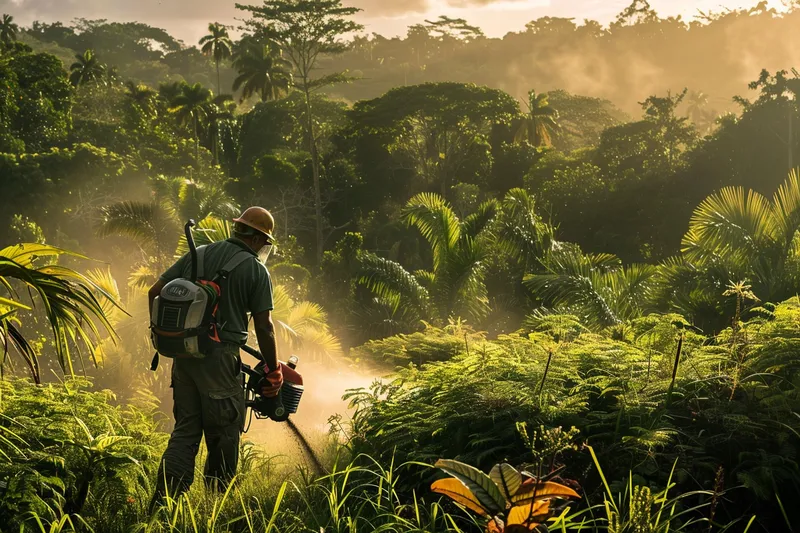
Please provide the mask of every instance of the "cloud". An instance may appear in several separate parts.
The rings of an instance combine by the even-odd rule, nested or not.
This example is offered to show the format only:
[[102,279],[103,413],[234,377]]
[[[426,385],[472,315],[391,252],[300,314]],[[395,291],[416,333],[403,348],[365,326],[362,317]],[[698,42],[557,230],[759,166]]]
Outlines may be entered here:
[[345,4],[360,8],[364,11],[358,15],[365,18],[388,17],[393,17],[418,13],[426,13],[431,7],[431,0],[345,0]]
[[489,6],[495,4],[509,4],[514,3],[522,5],[530,2],[527,0],[446,0],[446,4],[449,6],[458,8],[479,7]]

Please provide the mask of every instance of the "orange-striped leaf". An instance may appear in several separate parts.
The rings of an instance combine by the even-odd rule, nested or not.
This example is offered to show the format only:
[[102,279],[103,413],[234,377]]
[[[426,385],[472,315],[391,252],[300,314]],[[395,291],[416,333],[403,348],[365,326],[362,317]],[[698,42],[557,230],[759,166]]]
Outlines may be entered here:
[[518,492],[511,500],[515,505],[532,501],[547,500],[556,498],[573,499],[580,499],[580,495],[572,489],[564,485],[553,482],[531,482],[527,479]]
[[534,529],[539,525],[547,521],[550,517],[550,505],[549,501],[538,501],[531,504],[516,505],[508,512],[506,520],[506,528],[516,525],[524,526],[530,529]]
[[488,523],[486,529],[486,533],[505,533],[505,528],[504,524],[500,518],[494,516]]
[[436,481],[432,484],[431,488],[433,492],[447,496],[459,505],[471,510],[484,517],[489,517],[490,513],[481,504],[478,499],[469,489],[466,485],[456,478],[447,478]]

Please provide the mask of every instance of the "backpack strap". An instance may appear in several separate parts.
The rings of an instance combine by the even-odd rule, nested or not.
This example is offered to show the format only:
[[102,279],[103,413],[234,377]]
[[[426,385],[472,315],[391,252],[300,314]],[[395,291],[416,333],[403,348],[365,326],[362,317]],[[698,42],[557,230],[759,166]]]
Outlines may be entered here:
[[231,272],[248,259],[252,258],[255,259],[252,253],[242,250],[233,255],[223,266],[216,275],[215,280],[226,278]]
[[204,257],[207,246],[208,245],[204,245],[197,248],[197,273],[198,279],[204,279]]

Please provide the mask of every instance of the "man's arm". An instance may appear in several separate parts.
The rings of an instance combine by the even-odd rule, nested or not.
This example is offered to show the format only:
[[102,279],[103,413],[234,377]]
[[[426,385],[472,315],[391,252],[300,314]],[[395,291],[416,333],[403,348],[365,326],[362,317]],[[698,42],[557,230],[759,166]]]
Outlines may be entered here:
[[267,310],[253,315],[253,319],[254,327],[260,351],[269,370],[274,370],[278,368],[277,346],[276,342],[274,325],[271,316],[271,311]]
[[155,298],[160,295],[161,291],[166,283],[160,279],[149,289],[148,293],[149,311],[149,315],[152,316],[152,312],[153,304]]

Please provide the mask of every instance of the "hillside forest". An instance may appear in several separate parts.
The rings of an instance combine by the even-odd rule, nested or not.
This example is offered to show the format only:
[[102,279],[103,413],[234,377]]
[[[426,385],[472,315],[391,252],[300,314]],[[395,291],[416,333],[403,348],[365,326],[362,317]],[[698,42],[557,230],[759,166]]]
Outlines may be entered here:
[[[86,19],[22,26],[11,11],[0,20],[0,532],[74,532],[592,532],[625,533],[776,532],[800,529],[800,195],[800,14],[797,2],[698,13],[695,19],[663,18],[644,0],[635,0],[610,24],[544,16],[501,38],[490,38],[468,21],[444,16],[411,26],[401,38],[366,33],[342,0],[263,0],[259,5],[237,4],[241,20],[234,28],[212,21],[199,43],[187,43],[144,23]],[[300,356],[307,392],[296,418],[312,449],[287,436],[287,424],[255,419],[242,444],[237,478],[223,491],[199,482],[154,514],[147,507],[173,421],[169,360],[152,372],[147,290],[187,249],[183,225],[192,218],[198,245],[231,238],[233,218],[256,204],[275,215],[275,250],[269,259],[279,357]]]

